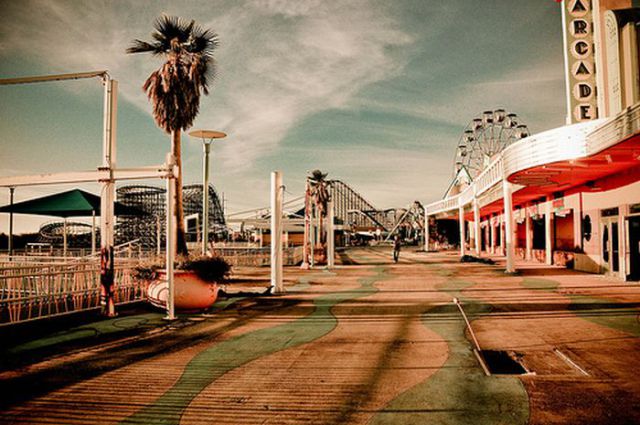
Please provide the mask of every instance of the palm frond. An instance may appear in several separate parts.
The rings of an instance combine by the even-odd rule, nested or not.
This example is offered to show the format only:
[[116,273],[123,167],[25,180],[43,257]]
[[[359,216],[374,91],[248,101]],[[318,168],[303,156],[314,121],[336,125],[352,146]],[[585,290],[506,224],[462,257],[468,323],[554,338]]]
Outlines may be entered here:
[[198,114],[201,95],[209,93],[209,84],[215,76],[215,62],[213,58],[213,51],[218,45],[217,35],[213,32],[202,28],[193,21],[189,21],[176,17],[163,15],[155,21],[152,36],[155,42],[151,43],[135,40],[133,45],[126,51],[130,53],[149,52],[157,55],[162,54],[167,58],[166,62],[149,76],[142,87],[153,106],[153,115],[157,125],[168,133],[178,130],[184,130],[190,127]]
[[136,53],[155,52],[157,47],[154,45],[144,41],[137,39],[133,41],[131,46],[126,49],[126,53]]

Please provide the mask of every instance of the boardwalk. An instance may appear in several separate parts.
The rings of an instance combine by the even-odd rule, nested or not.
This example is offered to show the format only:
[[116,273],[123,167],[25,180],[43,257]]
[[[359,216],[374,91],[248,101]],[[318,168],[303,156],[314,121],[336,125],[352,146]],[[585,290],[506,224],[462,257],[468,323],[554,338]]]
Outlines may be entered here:
[[[0,423],[67,424],[458,424],[640,423],[640,288],[636,285],[544,266],[526,266],[518,276],[505,275],[498,266],[459,262],[454,254],[426,254],[405,249],[398,264],[392,262],[391,249],[362,248],[341,254],[342,264],[333,271],[303,271],[293,268],[285,270],[287,295],[252,297],[242,294],[221,301],[213,312],[182,317],[176,322],[167,325],[154,311],[88,324],[69,324],[64,331],[40,331],[37,339],[16,334],[2,353]],[[451,301],[455,297],[461,301],[483,350],[504,350],[517,357],[529,374],[486,376],[477,359],[459,311]],[[267,277],[268,269],[253,271],[254,277]]]

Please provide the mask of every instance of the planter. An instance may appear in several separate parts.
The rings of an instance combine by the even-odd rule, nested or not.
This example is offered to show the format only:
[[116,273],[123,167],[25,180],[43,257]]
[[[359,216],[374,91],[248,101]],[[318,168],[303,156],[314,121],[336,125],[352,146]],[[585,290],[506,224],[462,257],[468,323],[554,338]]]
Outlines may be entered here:
[[[174,301],[176,311],[194,311],[207,309],[214,304],[218,296],[219,286],[217,283],[209,283],[199,278],[194,272],[190,271],[176,270],[174,273],[175,296]],[[158,275],[158,279],[150,283],[147,292],[148,301],[153,305],[160,308],[166,308],[168,293],[168,285],[165,272],[160,271]]]

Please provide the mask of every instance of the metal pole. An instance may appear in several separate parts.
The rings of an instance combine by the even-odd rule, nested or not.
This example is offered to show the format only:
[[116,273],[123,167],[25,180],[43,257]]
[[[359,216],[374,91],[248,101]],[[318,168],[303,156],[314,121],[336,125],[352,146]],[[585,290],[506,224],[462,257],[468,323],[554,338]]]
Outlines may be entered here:
[[460,255],[461,257],[465,255],[466,251],[465,243],[466,239],[465,227],[464,212],[464,206],[460,205],[458,209],[459,221],[460,244]]
[[473,204],[474,212],[474,228],[475,248],[475,252],[478,257],[481,255],[480,230],[480,217],[479,204],[477,198],[474,198]]
[[513,218],[512,195],[511,183],[505,178],[503,181],[504,214],[505,225],[504,232],[506,263],[506,273],[515,273],[515,255],[514,236],[513,225],[514,221]]
[[202,225],[202,252],[205,256],[208,252],[209,228],[209,177],[209,159],[211,140],[207,141],[203,141],[203,149],[204,153],[203,166],[203,202]]
[[96,252],[96,214],[95,210],[92,210],[92,222],[91,243],[91,252],[92,256],[95,256]]
[[113,170],[115,166],[116,140],[117,92],[117,83],[106,74],[103,78],[104,84],[104,114],[103,157],[102,170],[109,172],[109,177],[101,181],[102,185],[101,200],[101,253],[103,261],[101,261],[101,280],[104,299],[104,313],[110,317],[115,316],[113,266],[113,238],[115,186],[113,176]]
[[316,233],[315,226],[315,214],[316,212],[313,203],[309,202],[311,203],[310,230],[310,234],[309,241],[310,249],[309,268],[313,268],[315,264],[315,231]]
[[67,219],[65,216],[63,219],[63,257],[66,258],[67,256]]
[[546,209],[545,210],[545,262],[548,266],[553,264],[553,257],[552,236],[553,238],[552,229],[552,216],[553,212],[552,207],[553,202],[551,197],[548,197],[545,204]]
[[308,179],[305,184],[305,190],[304,223],[303,248],[303,261],[300,269],[308,269],[310,266],[309,254],[310,236],[311,225],[309,191],[309,184]]
[[[11,258],[13,254],[13,212],[10,212],[9,217],[9,227],[8,248],[9,258],[11,261]],[[11,187],[9,188],[10,192],[10,206],[13,206],[14,201],[14,197],[15,187]]]
[[532,234],[532,221],[529,204],[524,207],[525,209],[525,236],[526,240],[525,245],[526,245],[525,250],[525,258],[528,262],[532,260],[532,241],[533,243]]
[[271,172],[271,293],[276,294],[284,292],[283,283],[283,261],[282,238],[282,211],[283,207],[282,198],[282,173],[278,171]]
[[[167,304],[167,315],[164,319],[171,320],[175,320],[175,307],[174,303],[175,297],[174,274],[174,266],[175,242],[177,226],[174,208],[174,204],[171,200],[173,199],[175,190],[175,176],[167,179],[166,186],[166,240],[166,276],[168,289]],[[168,169],[174,166],[175,159],[171,153],[167,155]]]
[[327,265],[329,269],[333,268],[335,265],[335,243],[334,220],[334,202],[332,197],[328,202],[327,223]]
[[429,252],[429,216],[425,206],[425,212],[424,233],[424,248],[425,252]]
[[158,257],[160,257],[161,253],[161,222],[160,217],[158,214],[156,217],[156,252]]

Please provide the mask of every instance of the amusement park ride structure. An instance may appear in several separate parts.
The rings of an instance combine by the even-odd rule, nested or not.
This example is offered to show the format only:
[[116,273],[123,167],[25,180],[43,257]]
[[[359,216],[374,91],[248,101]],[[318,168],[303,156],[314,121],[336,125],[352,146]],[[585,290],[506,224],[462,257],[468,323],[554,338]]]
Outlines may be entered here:
[[[95,78],[99,78],[104,86],[103,131],[103,146],[102,165],[93,171],[82,171],[20,176],[0,177],[0,187],[12,188],[12,187],[70,183],[97,182],[101,183],[101,217],[100,222],[101,244],[101,280],[106,315],[115,316],[113,268],[114,264],[114,216],[115,182],[119,180],[151,179],[156,178],[167,179],[167,195],[172,197],[174,189],[173,179],[179,174],[173,155],[168,154],[165,164],[154,166],[131,168],[116,168],[117,81],[112,79],[106,70],[88,72],[5,79],[0,80],[0,85],[25,84]],[[167,277],[170,295],[167,304],[167,318],[175,319],[173,300],[173,272],[175,233],[176,225],[172,202],[167,202],[166,207],[167,228],[166,249]]]

